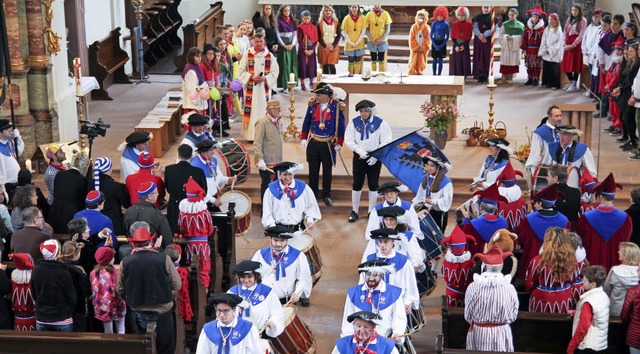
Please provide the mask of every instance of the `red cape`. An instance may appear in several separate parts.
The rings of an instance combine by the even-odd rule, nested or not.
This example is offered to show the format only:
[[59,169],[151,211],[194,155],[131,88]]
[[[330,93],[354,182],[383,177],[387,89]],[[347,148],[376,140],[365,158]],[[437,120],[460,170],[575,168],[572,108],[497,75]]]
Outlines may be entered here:
[[632,221],[630,216],[627,216],[625,221],[622,225],[611,237],[608,241],[605,241],[594,229],[588,222],[584,214],[578,220],[576,224],[576,231],[582,238],[584,247],[587,254],[587,259],[591,265],[602,265],[607,271],[613,266],[620,264],[618,253],[619,243],[629,241],[632,233]]

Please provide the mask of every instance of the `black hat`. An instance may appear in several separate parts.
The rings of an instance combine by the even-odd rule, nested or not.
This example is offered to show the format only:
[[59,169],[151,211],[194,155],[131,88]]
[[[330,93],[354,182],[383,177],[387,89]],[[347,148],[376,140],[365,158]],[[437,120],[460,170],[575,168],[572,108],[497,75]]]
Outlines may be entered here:
[[148,142],[152,137],[152,136],[149,132],[141,131],[135,131],[127,136],[125,140],[126,144],[131,147],[132,147],[138,144],[142,144]]
[[450,170],[451,166],[449,162],[448,161],[444,161],[439,157],[435,155],[432,151],[427,149],[423,149],[423,151],[418,152],[418,154],[422,159],[426,166],[427,161],[431,161],[438,165],[441,168],[446,170]]
[[233,273],[236,274],[250,274],[256,272],[261,267],[261,263],[259,262],[248,260],[244,260],[235,265],[233,269]]
[[568,125],[564,125],[556,127],[556,131],[560,134],[571,134],[580,136],[583,133],[579,129],[574,126]]
[[389,181],[391,182],[386,182],[382,184],[377,188],[377,192],[379,193],[383,193],[387,191],[403,192],[407,190],[408,188],[398,182],[394,181]]
[[240,296],[234,294],[228,293],[222,293],[211,297],[208,301],[209,305],[213,305],[221,303],[225,303],[233,307],[235,307],[240,304],[243,300]]
[[293,162],[281,162],[273,167],[273,171],[277,174],[279,175],[280,173],[287,172],[293,174],[304,169],[304,165]]
[[199,142],[195,145],[197,153],[198,152],[205,152],[213,150],[216,146],[216,141],[206,139]]
[[285,226],[279,225],[278,225],[270,227],[264,230],[265,236],[272,237],[287,239],[289,239],[293,238],[293,234],[289,228]]
[[13,126],[13,125],[10,120],[6,119],[0,119],[0,132],[1,132],[9,128],[12,128]]
[[207,124],[209,120],[209,118],[200,114],[196,113],[192,114],[188,117],[188,125],[191,126],[198,126]]
[[359,111],[364,108],[371,108],[375,107],[375,103],[374,103],[371,101],[364,99],[356,104],[355,106],[355,110],[358,111]]
[[371,239],[387,239],[398,240],[399,238],[399,233],[397,230],[388,228],[382,228],[370,231],[370,235]]
[[[216,47],[213,45],[208,43],[203,46],[202,54],[203,53],[204,55],[207,51],[211,51],[210,50],[215,52]],[[218,51],[220,51],[219,49]]]
[[377,215],[380,217],[393,217],[397,218],[400,216],[405,214],[405,210],[401,207],[394,205],[393,206],[385,207],[382,208],[377,211]]
[[351,323],[357,319],[361,319],[372,323],[375,324],[374,320],[382,320],[382,317],[377,314],[374,313],[369,311],[358,311],[348,316],[347,319],[348,322]]
[[380,274],[385,273],[390,273],[394,271],[394,267],[383,261],[375,260],[369,260],[358,265],[358,271],[359,273],[363,272],[376,273]]
[[510,154],[513,154],[513,150],[507,146],[511,145],[510,144],[509,142],[502,138],[490,138],[492,139],[487,139],[486,142],[489,146],[495,146],[505,151]]
[[330,85],[326,84],[328,83],[320,82],[316,87],[316,88],[312,90],[312,93],[316,94],[333,95],[333,90]]

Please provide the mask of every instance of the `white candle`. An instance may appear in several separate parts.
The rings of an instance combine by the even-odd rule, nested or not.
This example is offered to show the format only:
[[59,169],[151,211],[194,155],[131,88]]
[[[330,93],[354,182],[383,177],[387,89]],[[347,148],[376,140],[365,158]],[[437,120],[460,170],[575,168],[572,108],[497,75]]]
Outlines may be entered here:
[[290,73],[289,78],[289,82],[295,82],[295,75],[294,73]]
[[27,159],[25,163],[26,169],[27,169],[31,172],[33,171],[32,168],[32,163],[31,159]]
[[489,76],[488,84],[492,86],[495,84],[495,78],[492,74],[491,76]]

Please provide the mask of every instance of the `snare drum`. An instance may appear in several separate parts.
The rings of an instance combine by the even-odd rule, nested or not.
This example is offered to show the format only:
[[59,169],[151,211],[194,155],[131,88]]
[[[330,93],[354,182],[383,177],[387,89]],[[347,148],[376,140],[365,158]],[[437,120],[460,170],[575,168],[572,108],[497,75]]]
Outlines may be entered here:
[[288,244],[304,253],[307,258],[311,273],[312,279],[312,284],[314,287],[322,275],[323,269],[323,264],[319,249],[315,244],[313,237],[305,233],[296,233],[288,242]]
[[248,195],[241,191],[236,190],[232,190],[226,192],[220,196],[221,204],[220,208],[222,212],[227,213],[229,208],[229,202],[235,202],[235,214],[234,221],[236,228],[236,236],[241,236],[249,230],[251,226],[251,214],[252,204]]
[[283,333],[279,336],[270,340],[274,353],[281,354],[298,354],[315,353],[317,348],[316,340],[308,326],[298,317],[295,307],[291,306],[286,306],[282,308],[285,319],[285,328]]
[[426,269],[423,272],[415,273],[418,288],[420,297],[430,295],[437,286],[437,282],[436,275],[432,272],[429,263],[425,262]]
[[422,304],[420,304],[418,309],[416,310],[412,308],[411,313],[407,315],[407,332],[411,334],[416,333],[426,325],[426,318],[423,309]]
[[237,176],[237,180],[236,184],[244,183],[247,179],[250,173],[250,158],[244,146],[240,144],[233,139],[219,142],[222,146],[222,147],[214,149],[214,156],[217,160],[220,168],[227,177]]
[[424,240],[419,240],[419,242],[426,252],[429,261],[437,259],[444,254],[443,250],[440,245],[440,243],[444,237],[444,236],[434,220],[425,208],[422,210],[417,212],[417,215],[420,222],[420,228],[425,237]]

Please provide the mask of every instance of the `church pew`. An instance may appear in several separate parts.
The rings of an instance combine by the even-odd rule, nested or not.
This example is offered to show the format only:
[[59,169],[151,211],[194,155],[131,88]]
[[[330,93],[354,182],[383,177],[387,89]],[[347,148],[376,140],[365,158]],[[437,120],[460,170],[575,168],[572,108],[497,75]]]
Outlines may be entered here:
[[174,63],[177,72],[182,72],[187,62],[187,55],[190,48],[195,47],[202,49],[205,43],[213,44],[213,40],[217,35],[217,28],[224,24],[224,11],[222,7],[222,0],[210,5],[210,8],[195,20],[183,27],[183,48],[182,53],[174,57]]
[[112,100],[106,89],[113,83],[132,83],[124,71],[124,65],[129,59],[128,53],[120,47],[120,27],[117,27],[105,38],[90,45],[88,50],[89,60],[89,69],[90,75],[96,78],[101,88],[91,91],[92,99],[97,100]]
[[124,334],[84,333],[49,332],[25,331],[0,330],[0,346],[2,353],[23,354],[39,353],[92,354],[156,354],[156,322],[149,322],[146,334]]
[[[515,350],[521,352],[564,353],[571,339],[573,319],[570,315],[566,314],[533,313],[531,312],[519,311],[517,320],[511,324]],[[443,341],[443,347],[449,349],[464,349],[469,325],[464,318],[464,308],[448,308],[447,303],[447,297],[443,295],[441,305]],[[606,353],[619,354],[629,352],[625,342],[626,330],[618,316],[612,316],[609,321],[608,346]]]

